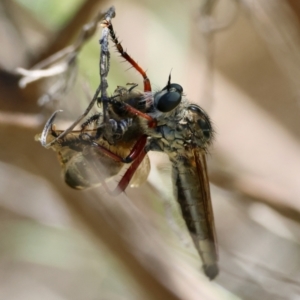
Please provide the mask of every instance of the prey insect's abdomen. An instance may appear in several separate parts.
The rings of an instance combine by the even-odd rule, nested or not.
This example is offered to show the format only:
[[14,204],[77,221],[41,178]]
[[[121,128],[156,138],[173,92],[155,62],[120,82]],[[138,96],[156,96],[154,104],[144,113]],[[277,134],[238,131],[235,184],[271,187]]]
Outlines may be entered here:
[[217,264],[218,257],[216,247],[214,228],[214,224],[210,197],[209,184],[206,171],[205,153],[198,153],[196,158],[190,157],[188,158],[173,164],[173,177],[175,192],[175,196],[180,205],[183,217],[185,221],[194,243],[203,261],[203,266],[205,274],[211,279],[215,278],[219,272]]

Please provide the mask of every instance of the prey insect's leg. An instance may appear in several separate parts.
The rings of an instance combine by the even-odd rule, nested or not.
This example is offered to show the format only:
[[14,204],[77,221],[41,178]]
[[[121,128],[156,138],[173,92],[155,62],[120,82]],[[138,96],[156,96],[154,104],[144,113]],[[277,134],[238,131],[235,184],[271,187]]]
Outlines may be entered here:
[[102,115],[103,114],[98,114],[100,113],[96,114],[87,119],[86,121],[81,124],[81,131],[83,132],[89,125],[93,123],[98,122],[98,121]]
[[102,23],[108,27],[110,35],[117,49],[121,56],[133,66],[142,76],[144,80],[144,92],[150,92],[151,90],[151,84],[149,79],[146,73],[138,64],[135,60],[133,60],[131,56],[125,51],[124,50],[121,44],[118,40],[116,36],[111,22],[105,20],[105,21]]
[[[108,51],[108,35],[107,30],[103,30],[102,35],[100,41],[101,46],[100,61],[100,79],[101,77],[100,83],[90,103],[82,115],[78,117],[76,121],[65,130],[57,137],[47,144],[46,142],[47,136],[49,129],[52,125],[58,111],[54,112],[54,113],[47,122],[42,133],[41,139],[41,143],[45,148],[49,148],[53,145],[58,142],[58,140],[63,138],[74,129],[76,125],[80,123],[88,114],[91,110],[96,102],[98,98],[100,91],[102,97],[102,91],[106,88],[105,83],[107,75],[109,71],[110,59],[110,55]],[[107,12],[105,16],[105,22],[110,23],[110,21],[115,15],[114,8],[110,8]]]

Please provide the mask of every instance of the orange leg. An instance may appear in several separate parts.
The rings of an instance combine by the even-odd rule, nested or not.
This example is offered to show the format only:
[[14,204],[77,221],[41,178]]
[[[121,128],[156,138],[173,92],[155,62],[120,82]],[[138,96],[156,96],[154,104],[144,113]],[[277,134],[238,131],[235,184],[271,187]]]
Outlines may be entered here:
[[121,44],[118,40],[116,36],[111,22],[105,21],[102,23],[107,26],[109,30],[110,34],[111,37],[118,51],[123,58],[127,61],[142,75],[144,82],[144,92],[150,92],[151,90],[151,84],[149,78],[148,78],[146,73],[130,55],[125,51],[124,50]]
[[[151,84],[149,79],[146,73],[138,64],[123,48],[116,36],[111,22],[106,20],[101,23],[108,28],[110,33],[110,35],[118,51],[123,58],[127,61],[142,75],[144,82],[144,92],[151,92]],[[123,103],[124,109],[125,110],[133,114],[133,115],[137,115],[144,118],[144,119],[148,120],[148,125],[151,129],[157,126],[157,123],[155,119],[145,113],[144,113],[125,103]],[[111,104],[120,105],[112,99],[110,99]],[[103,101],[103,99],[100,99],[99,102]]]
[[[147,135],[142,135],[136,143],[127,157],[123,158],[114,153],[102,146],[94,142],[92,143],[107,155],[113,159],[119,162],[129,163],[132,162],[132,163],[125,173],[115,189],[112,191],[109,189],[105,182],[102,183],[106,190],[108,194],[115,196],[123,192],[127,187],[132,177],[140,164],[143,160],[146,154],[145,148],[147,141]],[[98,171],[97,166],[96,169]]]
[[140,153],[145,147],[147,140],[147,135],[142,135],[137,141],[131,150],[129,154],[126,158],[124,158],[112,152],[103,146],[95,142],[92,142],[93,145],[99,149],[108,156],[115,160],[115,161],[120,162],[126,163],[130,163],[136,159],[139,155]]

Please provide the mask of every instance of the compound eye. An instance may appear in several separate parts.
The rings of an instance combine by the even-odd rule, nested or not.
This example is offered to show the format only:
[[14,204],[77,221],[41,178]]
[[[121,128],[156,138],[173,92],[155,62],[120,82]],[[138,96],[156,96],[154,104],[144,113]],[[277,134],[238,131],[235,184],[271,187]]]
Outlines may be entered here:
[[165,87],[162,91],[155,94],[154,99],[154,104],[157,109],[162,112],[169,112],[176,108],[180,103],[181,102],[182,94],[183,90],[181,86],[177,84],[169,84],[169,85]]

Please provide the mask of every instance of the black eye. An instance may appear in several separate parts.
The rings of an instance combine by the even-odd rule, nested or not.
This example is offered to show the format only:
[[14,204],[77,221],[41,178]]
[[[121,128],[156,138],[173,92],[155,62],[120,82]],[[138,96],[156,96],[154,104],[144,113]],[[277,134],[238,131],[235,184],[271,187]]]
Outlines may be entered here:
[[171,111],[179,105],[181,101],[183,89],[182,88],[179,84],[168,84],[163,90],[155,94],[154,99],[154,104],[157,109],[162,112],[169,112]]

